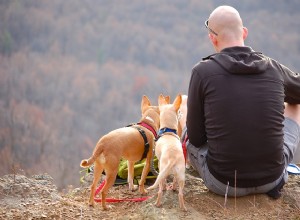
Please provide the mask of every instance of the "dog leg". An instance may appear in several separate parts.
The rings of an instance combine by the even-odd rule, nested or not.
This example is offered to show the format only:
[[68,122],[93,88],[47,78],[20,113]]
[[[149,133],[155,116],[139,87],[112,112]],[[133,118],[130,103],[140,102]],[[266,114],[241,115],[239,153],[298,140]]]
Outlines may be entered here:
[[134,166],[135,162],[131,161],[127,161],[128,167],[128,176],[127,180],[129,185],[129,190],[133,191],[137,189],[137,187],[133,185],[135,184],[133,183],[134,171]]
[[113,171],[109,170],[105,170],[106,172],[106,181],[101,191],[101,201],[103,210],[108,210],[110,207],[106,205],[106,198],[109,190],[113,185],[116,179],[118,169],[118,165]]
[[139,192],[142,194],[147,194],[147,190],[146,192],[144,185],[146,180],[146,178],[149,172],[150,168],[150,162],[152,155],[150,157],[148,156],[146,160],[145,165],[142,172],[141,179],[139,183]]
[[169,190],[169,185],[168,187],[167,179],[163,179],[162,181],[163,187],[163,191]]
[[177,181],[175,176],[173,177],[172,190],[175,191],[176,191],[177,185]]
[[187,209],[184,203],[183,193],[184,183],[184,179],[182,182],[182,179],[179,183],[179,191],[178,196],[180,209],[184,210],[182,211],[187,211]]
[[102,165],[97,162],[95,162],[94,165],[94,175],[93,182],[91,186],[91,189],[89,201],[89,206],[95,207],[94,206],[94,196],[96,188],[97,185],[101,177],[103,169]]
[[161,207],[162,205],[162,201],[161,203],[162,199],[164,185],[163,182],[165,181],[161,181],[159,184],[159,190],[157,194],[157,199],[155,205],[157,207]]

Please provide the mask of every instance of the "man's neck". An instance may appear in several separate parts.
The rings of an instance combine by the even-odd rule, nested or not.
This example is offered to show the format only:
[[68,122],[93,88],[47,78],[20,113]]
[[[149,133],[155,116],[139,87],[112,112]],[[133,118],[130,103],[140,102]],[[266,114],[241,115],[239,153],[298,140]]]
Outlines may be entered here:
[[226,48],[233,47],[237,47],[237,46],[241,47],[245,46],[244,42],[242,42],[244,41],[240,42],[236,41],[238,42],[232,42],[228,43],[220,44],[219,45],[215,47],[216,52],[219,52]]

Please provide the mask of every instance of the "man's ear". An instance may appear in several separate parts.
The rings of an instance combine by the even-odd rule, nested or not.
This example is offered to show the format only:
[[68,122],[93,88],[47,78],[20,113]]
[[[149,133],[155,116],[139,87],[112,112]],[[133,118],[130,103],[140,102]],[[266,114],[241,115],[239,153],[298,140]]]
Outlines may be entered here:
[[209,32],[209,37],[214,47],[216,47],[218,42],[216,37],[214,36],[216,35],[214,35],[210,33]]
[[248,34],[248,29],[245,27],[243,27],[243,40],[245,40],[247,38]]

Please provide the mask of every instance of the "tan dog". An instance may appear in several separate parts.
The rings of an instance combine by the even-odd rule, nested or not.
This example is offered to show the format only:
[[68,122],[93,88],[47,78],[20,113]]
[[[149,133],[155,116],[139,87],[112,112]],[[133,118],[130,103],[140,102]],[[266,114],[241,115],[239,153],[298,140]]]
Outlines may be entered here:
[[139,123],[130,127],[125,127],[114,130],[103,136],[98,142],[93,152],[93,154],[89,159],[81,160],[81,167],[90,167],[94,162],[94,177],[90,192],[89,205],[94,207],[94,196],[96,187],[101,177],[103,170],[105,170],[106,178],[106,182],[100,193],[102,201],[102,206],[105,211],[108,208],[105,201],[109,188],[114,184],[118,170],[120,159],[123,158],[128,160],[128,181],[130,190],[134,189],[133,181],[134,167],[135,162],[140,161],[145,153],[145,142],[142,135],[138,129],[143,130],[149,144],[149,149],[146,155],[146,164],[143,169],[138,191],[143,194],[147,193],[144,187],[145,180],[150,168],[150,162],[153,153],[154,141],[159,125],[159,110],[158,106],[151,106],[149,99],[145,96],[142,97],[141,108],[142,116]]
[[[178,120],[179,118],[178,125],[178,132],[177,132],[183,147],[183,144],[185,144],[185,156],[186,168],[190,168],[190,164],[186,150],[186,143],[182,143],[187,140],[185,140],[186,136],[182,136],[184,132],[186,132],[185,128],[186,128],[187,107],[187,102],[188,96],[186,95],[181,95],[182,99],[178,113]],[[165,96],[166,101],[169,105],[170,101],[170,97],[169,96]]]
[[160,136],[156,143],[155,152],[156,155],[159,160],[159,168],[160,172],[154,184],[147,189],[153,189],[159,186],[158,196],[155,205],[160,208],[161,204],[162,196],[165,181],[168,175],[172,174],[174,175],[173,184],[173,190],[177,189],[176,188],[176,182],[178,183],[179,189],[179,193],[178,195],[180,208],[185,211],[187,210],[184,204],[183,191],[184,186],[185,182],[185,162],[182,148],[180,140],[176,133],[178,128],[178,112],[182,99],[181,95],[178,95],[172,104],[168,104],[168,100],[165,99],[163,95],[160,95],[158,100],[160,113],[160,130],[159,134]]

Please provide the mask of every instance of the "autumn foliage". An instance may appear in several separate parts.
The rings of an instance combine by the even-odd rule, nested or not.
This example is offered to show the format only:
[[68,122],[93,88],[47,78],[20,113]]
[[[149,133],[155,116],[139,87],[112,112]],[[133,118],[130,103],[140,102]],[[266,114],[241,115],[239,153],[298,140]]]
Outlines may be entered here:
[[[207,38],[207,32],[204,27],[204,21],[215,6],[215,1],[182,0],[162,1],[155,0],[147,1],[99,1],[83,0],[69,1],[1,0],[0,6],[0,175],[11,173],[12,167],[18,167],[28,173],[47,172],[53,177],[59,188],[79,184],[80,160],[89,156],[99,138],[110,130],[127,125],[138,120],[140,116],[140,101],[143,94],[149,96],[152,102],[156,104],[158,95],[162,93],[174,97],[179,93],[186,94],[192,66],[203,57],[214,52]],[[275,4],[270,0],[253,2],[248,0],[240,3],[237,1],[232,5],[239,9],[249,30],[248,44],[291,67],[300,70],[299,55],[299,14],[296,9],[300,6],[298,1],[279,2]]]

